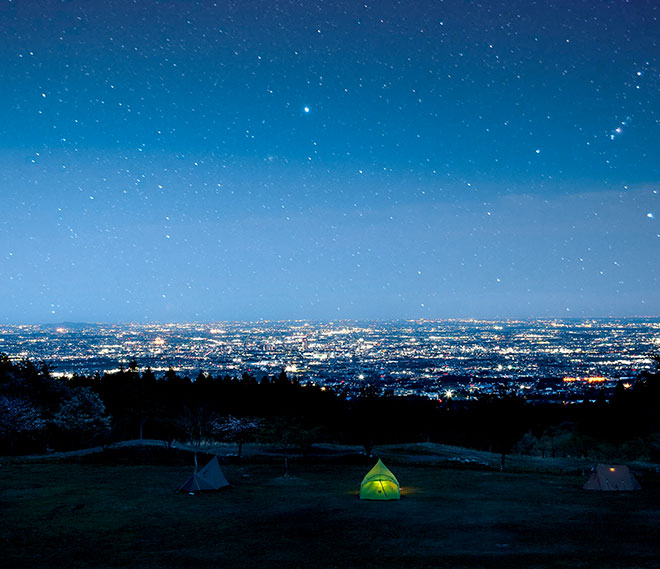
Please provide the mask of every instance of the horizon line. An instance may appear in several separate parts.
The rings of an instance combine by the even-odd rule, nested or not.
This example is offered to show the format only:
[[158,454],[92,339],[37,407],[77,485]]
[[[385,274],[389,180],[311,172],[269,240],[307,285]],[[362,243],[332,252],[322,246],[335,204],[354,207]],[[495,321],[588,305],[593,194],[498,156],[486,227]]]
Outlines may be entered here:
[[565,321],[650,320],[660,320],[660,315],[649,315],[615,316],[610,315],[606,316],[539,316],[517,317],[450,317],[430,318],[426,317],[414,318],[352,318],[348,317],[336,318],[318,318],[252,319],[185,320],[163,320],[159,319],[149,320],[118,320],[114,321],[106,320],[93,321],[77,320],[62,320],[42,322],[26,322],[0,323],[0,327],[5,326],[11,327],[18,326],[43,326],[48,327],[69,325],[108,326],[143,325],[198,325],[231,324],[282,323],[306,323],[329,324],[345,322],[362,322],[387,323],[406,322],[410,323],[431,322],[500,322]]

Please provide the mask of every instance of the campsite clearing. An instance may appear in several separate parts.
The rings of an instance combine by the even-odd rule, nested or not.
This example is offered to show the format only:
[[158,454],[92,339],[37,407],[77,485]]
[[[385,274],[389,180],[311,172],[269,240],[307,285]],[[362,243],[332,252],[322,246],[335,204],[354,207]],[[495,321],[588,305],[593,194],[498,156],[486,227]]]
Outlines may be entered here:
[[444,468],[433,465],[389,465],[401,485],[401,500],[372,502],[358,499],[360,482],[369,468],[362,464],[292,464],[292,473],[304,484],[271,484],[283,471],[277,463],[222,464],[222,470],[232,486],[213,493],[192,495],[174,491],[191,474],[191,466],[116,466],[53,462],[25,464],[6,463],[0,469],[0,542],[4,567],[58,568],[126,567],[157,568],[215,567],[232,568],[343,568],[540,568],[587,567],[612,568],[660,567],[660,489],[648,487],[633,493],[596,493],[582,490],[586,478],[574,475],[512,473]]

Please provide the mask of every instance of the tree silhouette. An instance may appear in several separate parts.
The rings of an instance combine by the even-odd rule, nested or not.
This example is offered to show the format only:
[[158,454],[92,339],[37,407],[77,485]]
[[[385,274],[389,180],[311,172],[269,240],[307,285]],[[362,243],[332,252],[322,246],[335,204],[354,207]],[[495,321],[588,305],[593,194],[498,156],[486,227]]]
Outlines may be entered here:
[[203,445],[207,444],[209,439],[212,435],[215,416],[214,411],[207,406],[200,404],[194,405],[184,405],[183,413],[179,418],[178,423],[182,433],[185,436],[186,440],[193,448],[194,472],[197,473],[198,467],[198,455]]
[[72,388],[70,395],[63,402],[53,417],[53,424],[73,438],[75,442],[85,444],[98,440],[106,436],[110,430],[111,418],[105,414],[105,407],[100,397],[89,388],[85,387]]
[[14,454],[16,440],[20,437],[26,435],[33,435],[45,429],[46,423],[42,418],[40,413],[30,401],[21,397],[4,395],[6,396],[0,396],[0,438],[9,441],[10,454]]
[[259,419],[247,417],[239,418],[230,415],[211,422],[211,433],[222,440],[236,443],[238,447],[237,457],[240,460],[242,456],[242,448],[245,443],[254,440],[263,423]]

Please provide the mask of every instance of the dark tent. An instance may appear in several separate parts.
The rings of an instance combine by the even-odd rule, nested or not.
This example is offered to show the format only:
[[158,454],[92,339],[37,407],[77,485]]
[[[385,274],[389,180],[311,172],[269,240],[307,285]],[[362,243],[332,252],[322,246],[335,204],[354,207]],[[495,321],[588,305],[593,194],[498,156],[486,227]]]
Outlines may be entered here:
[[185,481],[177,490],[190,492],[209,491],[217,490],[221,488],[229,485],[229,484],[220,468],[217,456],[214,456],[207,465]]
[[600,464],[592,469],[590,477],[586,484],[584,485],[584,489],[590,490],[613,491],[628,491],[641,489],[641,487],[626,465],[606,465]]

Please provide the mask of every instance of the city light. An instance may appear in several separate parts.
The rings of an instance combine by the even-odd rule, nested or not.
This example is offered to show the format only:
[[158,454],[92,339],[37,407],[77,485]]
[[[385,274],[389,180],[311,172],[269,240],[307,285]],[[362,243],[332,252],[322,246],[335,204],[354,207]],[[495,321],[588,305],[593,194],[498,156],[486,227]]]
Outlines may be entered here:
[[602,383],[608,381],[608,378],[600,376],[595,377],[586,377],[582,378],[578,377],[563,377],[563,381],[567,383],[577,382],[596,383]]
[[247,372],[259,378],[284,371],[302,382],[347,391],[363,389],[365,381],[399,396],[415,395],[435,399],[468,400],[487,395],[514,393],[527,399],[575,402],[595,399],[602,390],[611,393],[620,381],[629,390],[641,371],[653,369],[660,323],[656,318],[632,320],[540,320],[536,321],[416,320],[377,323],[354,321],[315,323],[306,321],[187,323],[55,326],[0,326],[1,349],[13,360],[27,359],[52,363],[60,375],[105,373],[135,361],[140,369],[149,368],[161,375],[171,366],[192,378],[199,373],[241,375]]

